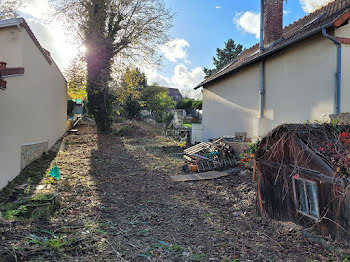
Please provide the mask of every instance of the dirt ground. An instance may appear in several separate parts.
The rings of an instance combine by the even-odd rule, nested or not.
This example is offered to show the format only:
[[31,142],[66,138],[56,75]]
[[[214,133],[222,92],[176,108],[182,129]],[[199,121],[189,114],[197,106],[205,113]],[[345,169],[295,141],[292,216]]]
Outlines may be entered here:
[[[0,193],[0,202],[14,196],[18,185],[26,184],[30,186],[30,194],[58,192],[60,200],[60,207],[51,218],[28,220],[0,220],[0,261],[225,261],[350,261],[350,250],[341,244],[315,235],[311,229],[306,229],[289,222],[280,222],[261,217],[257,214],[255,188],[250,171],[243,171],[239,175],[226,177],[210,181],[183,183],[172,182],[168,176],[182,174],[183,160],[170,157],[165,151],[169,147],[176,146],[176,141],[163,136],[147,125],[137,122],[115,124],[115,133],[108,135],[99,135],[92,124],[85,123],[78,128],[78,133],[66,136],[54,149],[24,170],[20,176]],[[50,179],[49,172],[56,164],[60,168],[61,180]]]

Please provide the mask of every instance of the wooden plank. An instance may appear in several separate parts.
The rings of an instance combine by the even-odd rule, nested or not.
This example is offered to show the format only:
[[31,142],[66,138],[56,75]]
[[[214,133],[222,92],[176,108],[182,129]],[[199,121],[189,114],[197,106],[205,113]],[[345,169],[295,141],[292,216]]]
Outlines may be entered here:
[[230,174],[226,172],[214,171],[208,171],[210,172],[206,172],[194,174],[184,175],[173,176],[169,177],[174,181],[177,182],[196,181],[205,180],[209,180],[218,178],[222,177],[227,176]]
[[182,157],[186,160],[191,162],[194,161],[192,158],[185,155]]
[[236,168],[232,168],[222,171],[211,171],[200,173],[185,175],[172,176],[170,177],[173,181],[177,182],[196,181],[207,180],[214,179],[227,176],[230,175],[236,175],[242,171],[242,168],[240,167]]
[[201,151],[205,149],[206,149],[211,146],[211,144],[203,142],[201,143],[199,143],[199,144],[189,148],[185,150],[184,151],[185,154],[189,155],[200,152]]

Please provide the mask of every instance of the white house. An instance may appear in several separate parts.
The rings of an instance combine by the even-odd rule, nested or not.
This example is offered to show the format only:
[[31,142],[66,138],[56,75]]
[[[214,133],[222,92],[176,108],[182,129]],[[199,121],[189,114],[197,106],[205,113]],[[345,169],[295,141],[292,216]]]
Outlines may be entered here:
[[66,80],[53,60],[49,52],[41,46],[24,19],[20,18],[0,21],[0,128],[0,189],[4,187],[19,174],[22,169],[31,162],[41,156],[41,154],[51,148],[55,143],[66,131],[67,85]]
[[341,112],[350,112],[350,47],[350,0],[336,0],[284,28],[283,27],[283,0],[262,0],[262,14],[263,36],[260,43],[248,49],[228,65],[202,82],[196,88],[203,87],[203,140],[220,136],[231,136],[238,132],[246,132],[249,138],[253,138],[266,134],[266,132],[283,123],[296,123],[323,119],[330,114]]

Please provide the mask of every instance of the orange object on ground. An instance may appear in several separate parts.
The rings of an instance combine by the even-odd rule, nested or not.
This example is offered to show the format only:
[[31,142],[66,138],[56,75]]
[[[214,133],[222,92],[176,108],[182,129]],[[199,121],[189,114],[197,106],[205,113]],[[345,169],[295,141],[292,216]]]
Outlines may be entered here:
[[198,171],[198,166],[194,164],[190,164],[189,166],[192,171]]
[[256,161],[254,158],[253,171],[253,182],[255,182],[256,166]]

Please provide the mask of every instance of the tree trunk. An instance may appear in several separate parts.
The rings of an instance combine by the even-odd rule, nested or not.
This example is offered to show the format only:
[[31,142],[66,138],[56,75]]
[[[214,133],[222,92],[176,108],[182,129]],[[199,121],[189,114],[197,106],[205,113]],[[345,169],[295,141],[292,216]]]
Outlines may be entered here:
[[87,82],[88,104],[88,110],[93,115],[99,132],[107,133],[111,131],[113,121],[112,114],[112,101],[109,89],[109,84],[111,77],[111,68],[113,53],[113,39],[109,39],[106,35],[106,23],[107,15],[106,6],[103,0],[93,0],[88,11],[89,19],[87,28],[85,32],[85,44],[87,48],[86,60],[87,64]]
[[[101,89],[99,88],[95,88],[91,87],[88,93],[88,109],[90,113],[91,111],[93,115],[95,120],[98,132],[103,133],[109,133],[111,130],[112,124],[113,122],[111,104],[110,97],[108,94],[108,90],[103,91],[98,89]],[[99,91],[97,92],[93,92],[97,90]]]
[[113,123],[112,112],[112,99],[109,90],[109,81],[111,77],[111,52],[109,52],[108,44],[100,39],[97,41],[91,41],[88,46],[89,50],[87,57],[87,66],[88,72],[87,81],[88,103],[88,110],[93,115],[99,132],[106,133],[110,132]]

